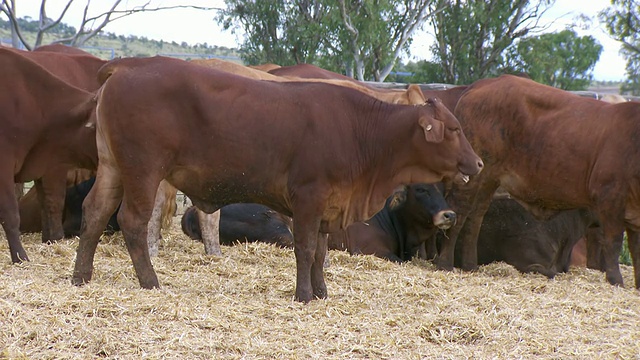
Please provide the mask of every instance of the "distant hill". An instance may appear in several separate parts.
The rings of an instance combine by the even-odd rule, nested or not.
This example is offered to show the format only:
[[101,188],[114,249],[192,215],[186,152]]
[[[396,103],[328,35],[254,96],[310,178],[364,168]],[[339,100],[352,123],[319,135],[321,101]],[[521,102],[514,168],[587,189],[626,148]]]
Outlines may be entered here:
[[[126,36],[105,32],[87,41],[81,48],[101,58],[109,60],[115,57],[142,57],[158,55],[170,56],[188,60],[195,58],[208,58],[215,57],[242,63],[239,51],[234,48],[204,44],[189,45],[185,42],[180,43],[149,39],[143,36],[139,37],[134,35]],[[73,35],[77,29],[65,24],[59,24],[46,35],[42,45],[48,44],[56,40]],[[28,17],[19,19],[20,27],[24,30],[23,34],[29,43],[33,43],[37,32],[38,22]],[[0,42],[4,45],[10,45],[11,41],[10,23],[0,18]]]

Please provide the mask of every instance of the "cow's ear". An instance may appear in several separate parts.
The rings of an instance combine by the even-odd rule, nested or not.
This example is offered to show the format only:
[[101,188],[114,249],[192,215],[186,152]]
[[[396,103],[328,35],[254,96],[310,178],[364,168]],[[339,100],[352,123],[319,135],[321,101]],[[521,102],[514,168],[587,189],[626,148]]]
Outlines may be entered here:
[[419,120],[419,125],[423,128],[427,142],[439,143],[443,141],[444,137],[445,130],[445,126],[443,122],[430,117],[422,116]]
[[421,89],[418,85],[414,84],[410,84],[407,89],[406,94],[408,98],[408,103],[410,104],[417,105],[421,105],[425,104],[426,100],[423,93]]
[[397,209],[403,205],[406,201],[407,195],[407,186],[403,185],[401,185],[396,188],[390,198],[389,203],[389,209],[393,211]]

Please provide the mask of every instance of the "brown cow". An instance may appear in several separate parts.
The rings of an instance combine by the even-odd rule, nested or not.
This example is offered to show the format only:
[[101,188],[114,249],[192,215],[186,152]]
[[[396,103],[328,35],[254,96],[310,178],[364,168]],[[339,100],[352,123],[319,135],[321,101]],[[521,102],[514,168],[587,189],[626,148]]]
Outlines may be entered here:
[[[454,187],[449,201],[461,221],[449,231],[449,239],[445,241],[436,262],[440,268],[451,269],[456,238],[464,226],[462,242],[463,249],[461,266],[464,270],[477,268],[477,240],[483,215],[487,210],[495,191],[500,185],[537,217],[542,218],[561,210],[579,208],[590,208],[600,221],[606,241],[603,251],[606,262],[606,278],[612,284],[622,284],[618,258],[622,244],[620,235],[625,229],[635,236],[640,228],[640,200],[639,196],[640,164],[634,161],[640,154],[640,144],[635,139],[640,136],[640,104],[627,103],[609,104],[593,99],[585,98],[520,77],[505,75],[498,78],[477,81],[461,96],[455,111],[474,148],[487,162],[487,167],[475,180],[464,186]],[[630,240],[630,249],[633,255],[636,287],[640,287],[640,247]]]
[[33,51],[38,52],[52,52],[69,54],[74,55],[79,55],[90,56],[94,57],[94,55],[90,53],[80,49],[76,47],[69,46],[62,44],[52,44],[44,45],[36,47]]
[[349,81],[341,79],[311,78],[301,78],[293,76],[277,76],[261,71],[257,70],[235,63],[218,59],[211,59],[201,60],[200,59],[190,61],[191,63],[215,69],[258,80],[265,80],[281,82],[322,82],[352,88],[383,101],[394,104],[423,104],[426,100],[418,85],[409,85],[407,89],[382,89],[368,86],[364,83],[356,81]]
[[269,72],[271,70],[276,69],[281,67],[281,66],[276,64],[270,63],[263,63],[265,64],[255,65],[249,65],[248,67],[261,71],[265,72]]
[[[32,60],[28,52],[4,48],[0,48],[0,68],[5,69],[0,87],[0,139],[0,175],[0,222],[4,228],[13,263],[29,259],[20,241],[18,204],[14,191],[14,183],[35,180],[35,185],[41,195],[41,200],[50,210],[54,205],[63,203],[65,186],[66,169],[74,166],[93,168],[97,166],[95,131],[85,126],[94,108],[93,95],[81,89],[68,84]],[[49,234],[51,240],[62,238],[61,219],[59,219],[60,234]],[[50,58],[57,58],[63,64],[67,56],[51,53]]]
[[[311,79],[286,76],[277,76],[232,62],[219,59],[198,59],[189,61],[191,63],[228,72],[253,79],[281,82],[323,82],[355,89],[385,102],[401,104],[424,104],[426,99],[417,85],[411,85],[405,90],[383,91],[373,88],[366,87],[357,82],[329,79]],[[204,234],[202,237],[205,247],[205,253],[212,255],[222,255],[221,251],[219,239],[217,235],[219,226],[220,213],[206,214],[200,211],[196,211]],[[158,247],[150,236],[150,247]],[[452,107],[449,111],[453,111]]]
[[327,246],[325,237],[317,234],[337,231],[355,221],[368,218],[382,207],[386,198],[397,185],[415,182],[436,182],[459,173],[472,176],[480,171],[483,163],[470,147],[455,117],[437,100],[422,106],[387,104],[352,89],[321,83],[281,83],[252,80],[167,57],[116,59],[101,69],[100,76],[105,82],[98,97],[97,124],[97,141],[100,160],[96,184],[84,203],[85,228],[81,235],[72,282],[79,285],[91,280],[95,252],[101,231],[121,198],[122,204],[118,219],[141,286],[149,289],[160,286],[145,245],[146,225],[152,211],[155,193],[151,190],[164,178],[188,196],[198,208],[210,213],[229,203],[256,202],[293,217],[297,273],[295,299],[305,302],[327,296],[323,267]]
[[447,108],[452,112],[454,111],[459,99],[469,86],[462,85],[453,87],[443,90],[431,90],[423,89],[422,91],[424,98],[432,98],[436,97],[440,99]]
[[[98,89],[97,70],[107,62],[79,49],[59,44],[41,46],[32,52],[15,50],[25,57],[35,62],[64,81],[83,90],[91,92]],[[38,198],[44,202],[47,197],[46,203],[41,203],[42,209],[42,242],[49,242],[63,238],[62,214],[65,188],[63,181],[66,175],[67,169],[61,168],[55,172],[51,172],[46,176],[53,178],[47,181],[48,185],[56,184],[55,188],[44,189],[50,194]],[[52,91],[51,96],[57,96],[57,91]]]
[[363,84],[363,83],[350,77],[324,69],[314,65],[301,63],[295,65],[279,67],[268,71],[268,73],[278,76],[283,76],[313,79],[326,79],[343,80]]

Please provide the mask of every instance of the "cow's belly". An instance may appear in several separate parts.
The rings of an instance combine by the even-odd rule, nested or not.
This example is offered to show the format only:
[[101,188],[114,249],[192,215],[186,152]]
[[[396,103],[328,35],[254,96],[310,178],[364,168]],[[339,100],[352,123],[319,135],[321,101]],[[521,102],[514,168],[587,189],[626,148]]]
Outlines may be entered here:
[[590,200],[585,190],[581,188],[578,182],[574,182],[569,187],[565,184],[555,184],[551,181],[539,181],[533,178],[524,177],[513,174],[508,174],[500,177],[500,185],[515,198],[531,207],[535,207],[546,210],[563,210],[589,207]]
[[291,215],[291,209],[285,185],[280,185],[281,181],[274,179],[270,182],[265,182],[264,178],[250,177],[245,175],[233,176],[218,176],[201,171],[196,171],[188,169],[180,169],[172,172],[167,178],[169,182],[192,200],[194,204],[206,212],[211,212],[224,206],[235,203],[257,203],[265,205],[285,215]]

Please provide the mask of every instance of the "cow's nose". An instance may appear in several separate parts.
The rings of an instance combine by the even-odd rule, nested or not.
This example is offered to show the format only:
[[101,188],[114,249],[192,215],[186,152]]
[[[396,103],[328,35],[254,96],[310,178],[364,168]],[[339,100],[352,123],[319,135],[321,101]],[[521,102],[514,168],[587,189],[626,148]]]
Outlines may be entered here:
[[481,169],[484,167],[484,164],[482,160],[480,158],[477,163],[478,168]]
[[445,211],[443,214],[443,216],[446,222],[451,223],[455,223],[456,219],[456,213],[453,211]]

